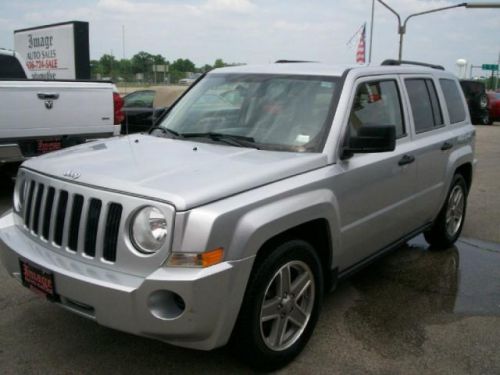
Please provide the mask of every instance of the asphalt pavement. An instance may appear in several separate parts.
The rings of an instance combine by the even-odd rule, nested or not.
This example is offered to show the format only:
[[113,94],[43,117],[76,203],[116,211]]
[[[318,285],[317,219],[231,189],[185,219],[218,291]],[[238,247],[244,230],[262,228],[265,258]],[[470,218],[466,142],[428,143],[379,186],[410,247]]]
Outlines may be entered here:
[[[477,128],[477,155],[479,162],[475,180],[469,197],[468,212],[462,237],[453,248],[430,252],[421,236],[340,284],[336,291],[326,297],[316,330],[304,352],[281,373],[418,374],[424,373],[455,374],[500,374],[500,236],[500,201],[497,197],[500,184],[500,124],[495,126]],[[211,352],[202,352],[184,349],[108,329],[66,311],[23,288],[0,267],[0,374],[38,373],[43,374],[94,374],[251,373],[234,358],[229,349],[224,348]],[[0,184],[0,213],[9,208],[12,186],[3,179]]]

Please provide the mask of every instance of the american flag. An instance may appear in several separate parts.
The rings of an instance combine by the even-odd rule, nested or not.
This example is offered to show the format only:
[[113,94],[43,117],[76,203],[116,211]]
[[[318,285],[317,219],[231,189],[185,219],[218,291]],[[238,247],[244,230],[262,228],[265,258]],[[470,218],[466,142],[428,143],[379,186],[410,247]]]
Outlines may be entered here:
[[366,52],[365,45],[366,27],[366,23],[365,23],[362,28],[361,34],[356,54],[356,63],[361,64],[365,64],[365,56]]

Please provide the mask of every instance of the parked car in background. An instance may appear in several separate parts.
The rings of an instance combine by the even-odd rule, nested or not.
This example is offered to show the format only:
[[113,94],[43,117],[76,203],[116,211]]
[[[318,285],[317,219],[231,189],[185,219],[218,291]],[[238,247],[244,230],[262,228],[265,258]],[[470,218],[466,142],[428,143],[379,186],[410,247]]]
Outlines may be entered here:
[[188,88],[184,86],[160,86],[158,87],[153,87],[149,89],[136,91],[126,95],[123,99],[124,103],[123,109],[124,113],[124,119],[122,123],[122,134],[127,134],[139,132],[148,131],[154,124],[177,99]]
[[191,78],[183,78],[178,81],[179,85],[183,85],[188,86],[194,83],[195,81],[195,79]]
[[491,91],[487,93],[489,100],[489,104],[488,108],[489,110],[490,124],[491,124],[495,121],[500,121],[500,92],[495,92]]
[[114,85],[110,82],[75,80],[29,80],[29,73],[19,55],[13,51],[0,49],[0,166],[6,163],[17,162],[55,150],[85,142],[92,139],[108,137],[119,134],[123,115],[121,111],[122,101]]
[[491,124],[490,115],[488,107],[488,94],[487,96],[484,83],[478,81],[470,80],[460,80],[461,86],[467,101],[468,106],[472,123],[475,124],[486,125]]

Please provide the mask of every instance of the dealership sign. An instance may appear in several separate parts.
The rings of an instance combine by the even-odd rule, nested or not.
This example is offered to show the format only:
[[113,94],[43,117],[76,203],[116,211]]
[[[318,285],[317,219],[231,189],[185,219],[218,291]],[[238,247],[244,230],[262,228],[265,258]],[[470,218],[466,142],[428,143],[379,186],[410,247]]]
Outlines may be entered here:
[[73,21],[24,29],[14,31],[14,42],[15,50],[22,56],[33,79],[90,79],[90,73],[88,22]]

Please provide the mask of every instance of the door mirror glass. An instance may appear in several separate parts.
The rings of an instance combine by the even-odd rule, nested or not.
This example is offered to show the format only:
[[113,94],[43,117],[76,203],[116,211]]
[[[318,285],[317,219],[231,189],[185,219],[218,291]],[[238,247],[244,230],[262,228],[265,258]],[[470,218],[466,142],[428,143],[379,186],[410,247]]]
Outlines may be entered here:
[[344,148],[343,154],[344,158],[351,156],[355,153],[366,153],[387,152],[395,150],[396,140],[396,127],[392,125],[370,125],[366,124],[358,129],[356,135],[351,135],[348,139],[347,144]]

